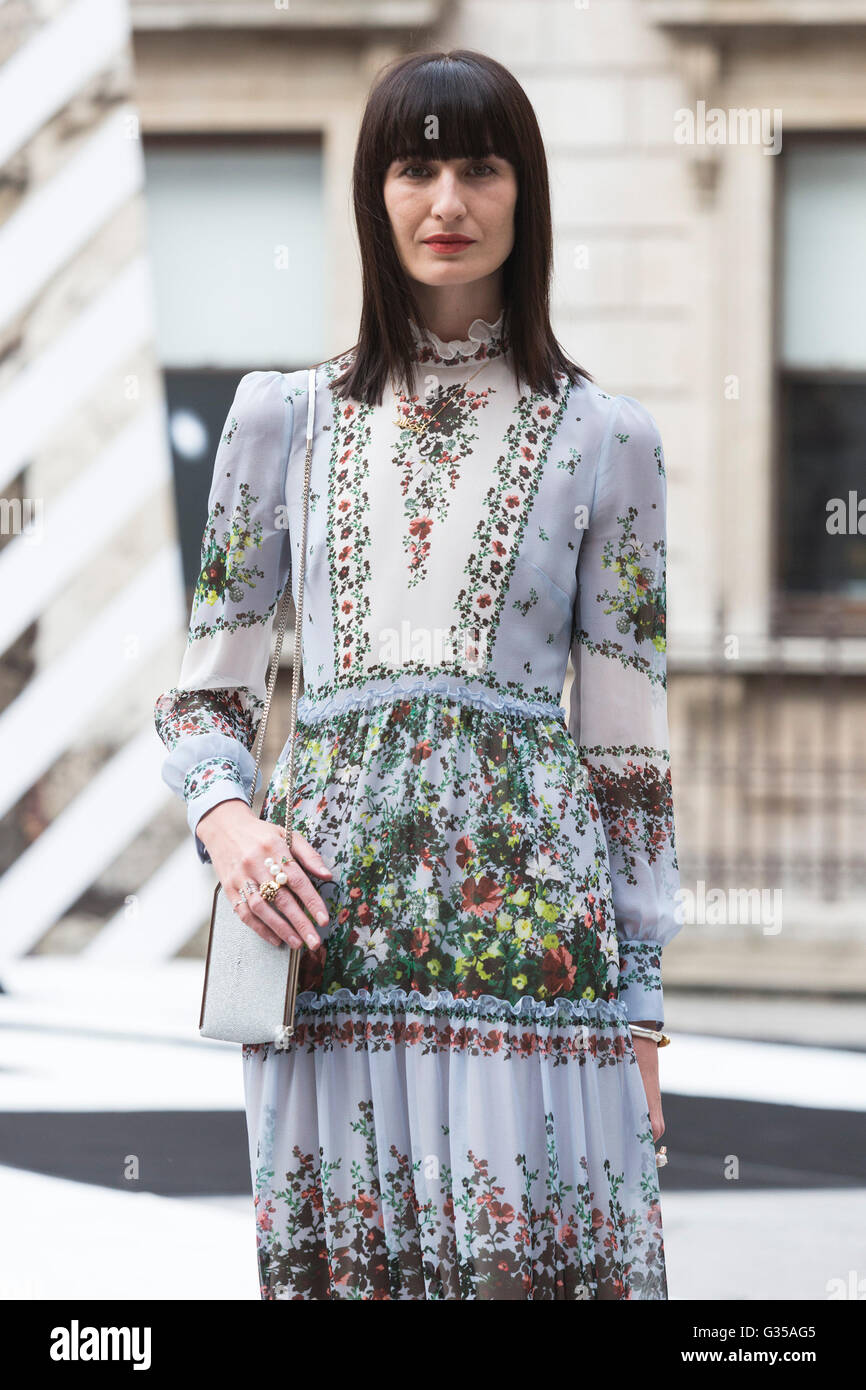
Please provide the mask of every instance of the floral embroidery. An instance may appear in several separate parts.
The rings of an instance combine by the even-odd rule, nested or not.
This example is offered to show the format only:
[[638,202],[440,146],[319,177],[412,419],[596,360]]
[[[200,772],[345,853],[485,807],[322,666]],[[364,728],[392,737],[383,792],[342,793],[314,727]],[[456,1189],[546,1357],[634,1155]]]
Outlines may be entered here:
[[[433,664],[408,657],[400,663],[406,672],[470,674],[474,680],[517,694],[551,698],[549,689],[538,685],[528,690],[520,682],[498,679],[496,672],[477,665],[482,641],[489,647],[498,627],[502,606],[520,550],[520,542],[543,471],[548,448],[564,414],[570,395],[561,376],[562,390],[554,409],[546,396],[520,393],[496,468],[494,481],[485,497],[483,512],[476,526],[471,549],[462,570],[468,580],[457,596],[458,622],[450,628],[449,646],[458,654],[452,659]],[[370,594],[371,570],[367,450],[369,446],[372,406],[336,401],[330,465],[328,542],[333,576],[332,604],[338,669],[332,688],[351,688],[363,680],[381,679],[392,675],[392,667],[370,661]],[[346,362],[348,354],[336,361],[335,371]]]
[[[333,925],[320,951],[302,956],[298,988],[330,993],[337,989],[397,985],[418,989],[445,988],[461,998],[491,992],[502,998],[609,998],[615,996],[617,950],[597,807],[588,797],[573,741],[560,720],[525,723],[517,717],[422,694],[364,709],[355,708],[299,728],[295,749],[295,827],[333,861],[334,880],[321,885]],[[286,764],[280,761],[266,795],[265,818],[284,822]],[[352,835],[345,835],[345,807],[352,805]],[[442,803],[443,786],[448,788],[448,810]]]
[[[595,595],[595,600],[607,615],[617,613],[616,626],[618,632],[632,639],[636,649],[647,641],[662,655],[666,650],[665,546],[663,540],[653,540],[651,549],[657,556],[654,564],[643,563],[650,554],[633,529],[638,510],[634,505],[616,519],[623,531],[617,548],[608,540],[603,547],[602,567],[616,575],[616,590],[605,589]],[[611,639],[594,640],[585,629],[577,629],[574,635],[578,642],[592,652],[613,658],[640,671],[652,682],[666,685],[666,673],[657,663]]]
[[[648,553],[635,534],[632,524],[639,511],[636,507],[630,507],[626,516],[617,518],[624,531],[616,556],[611,541],[604,546],[603,568],[612,570],[618,577],[618,593],[604,591],[597,597],[610,605],[603,611],[619,613],[617,628],[620,633],[632,633],[637,644],[650,640],[658,651],[665,651],[665,592],[655,586],[655,568],[641,563]],[[653,541],[652,549],[660,553],[663,564],[664,548],[662,541]]]
[[502,606],[518,555],[528,513],[540,482],[550,442],[568,402],[569,391],[563,388],[555,411],[543,395],[520,395],[515,410],[516,417],[507,430],[503,450],[496,467],[496,480],[487,493],[484,512],[478,524],[472,551],[464,568],[468,585],[457,595],[465,629],[496,630]]
[[651,993],[661,990],[661,951],[657,942],[630,941],[621,948],[620,965],[622,973],[621,990],[637,986]]
[[[514,381],[508,363],[490,361],[482,392],[461,402],[453,387],[466,373],[442,374],[417,478],[392,410],[338,398],[328,387],[350,356],[325,364],[320,376],[303,631],[303,697],[298,701],[293,822],[334,871],[317,885],[331,916],[318,951],[302,953],[296,1032],[284,1050],[262,1042],[243,1047],[263,1298],[665,1299],[666,1293],[658,1182],[651,1130],[628,1020],[662,1020],[661,952],[675,930],[671,908],[677,880],[665,718],[665,556],[663,458],[656,424],[637,401],[557,379],[558,393],[534,393]],[[166,779],[187,798],[191,826],[205,798],[237,794],[261,714],[272,614],[292,561],[270,520],[284,510],[299,520],[300,451],[281,459],[290,408],[297,442],[306,401],[305,374],[250,373],[230,412],[214,480],[188,648],[177,687],[158,698],[154,717],[170,757]],[[371,661],[382,633],[396,630],[405,626],[470,639],[461,659],[441,652]],[[418,361],[454,366],[503,354],[500,327],[475,322],[468,342],[419,344]],[[284,746],[266,790],[264,816],[284,823],[289,745]],[[576,670],[568,716],[560,703],[570,641]],[[629,940],[633,922],[654,940]]]
[[[351,1163],[334,1154],[326,1160],[293,1144],[291,1167],[278,1173],[274,1166],[274,1113],[256,1155],[257,1258],[262,1299],[399,1300],[597,1300],[666,1299],[663,1241],[657,1187],[650,1177],[626,1206],[620,1198],[626,1177],[605,1157],[599,1181],[592,1183],[587,1155],[580,1155],[574,1182],[565,1181],[554,1112],[543,1114],[544,1160],[531,1166],[526,1152],[510,1156],[515,1181],[506,1181],[498,1163],[469,1146],[455,1152],[449,1126],[442,1125],[441,1155],[406,1152],[393,1142],[383,1150],[372,1100],[359,1100],[350,1129],[358,1136]],[[651,1138],[644,1130],[634,1137],[646,1148]]]
[[[255,589],[257,580],[265,579],[264,572],[247,553],[262,547],[263,529],[260,521],[252,519],[251,512],[260,499],[253,495],[247,482],[241,482],[238,489],[240,497],[227,524],[220,527],[221,518],[226,517],[226,507],[217,500],[209,515],[202,543],[201,568],[194,592],[193,607],[224,605],[228,599],[233,603],[240,603],[246,598],[248,589]],[[264,613],[253,609],[235,615],[229,620],[222,611],[213,619],[206,619],[191,626],[187,642],[200,640],[218,630],[234,631],[240,628],[267,621],[274,608],[273,602]]]
[[539,596],[536,589],[532,587],[529,593],[529,597],[523,602],[514,599],[513,607],[519,611],[525,616],[534,605],[538,602]]
[[557,463],[557,468],[566,470],[573,476],[577,465],[581,460],[581,453],[574,448],[571,448],[567,458]]
[[667,751],[635,746],[631,747],[589,748],[578,746],[579,755],[589,768],[598,809],[604,820],[613,870],[632,884],[638,884],[634,871],[638,857],[651,865],[668,848],[675,865],[675,851],[672,792],[670,771],[658,769],[654,759],[668,760]]
[[379,988],[353,991],[342,988],[326,996],[307,989],[297,996],[295,1032],[289,1044],[278,1051],[272,1043],[244,1044],[242,1050],[245,1056],[278,1056],[285,1052],[355,1049],[362,1047],[372,1055],[410,1043],[421,1056],[454,1053],[509,1061],[534,1057],[547,1059],[554,1065],[609,1067],[636,1059],[625,1032],[628,1017],[616,1004],[594,999],[568,1000],[561,996],[546,1003],[523,997],[516,1006],[490,994],[465,1000],[438,988],[432,995],[413,990]]
[[249,749],[252,745],[264,703],[245,687],[232,689],[190,691],[174,688],[161,694],[155,705],[155,722],[157,733],[167,747],[172,750],[182,740],[199,734],[218,733],[237,740]]
[[420,437],[409,425],[400,429],[398,443],[392,459],[400,472],[405,516],[408,522],[408,533],[403,534],[403,546],[408,562],[410,588],[426,575],[426,566],[431,547],[431,534],[437,521],[444,522],[447,518],[449,491],[453,491],[460,474],[460,463],[469,453],[478,436],[472,427],[474,415],[489,403],[490,391],[464,391],[461,382],[445,388],[440,386],[419,412],[417,395],[410,398],[415,409],[407,413],[401,408],[410,403],[402,393],[398,398],[398,419],[404,414],[412,422],[426,419],[431,422]]
[[[336,682],[352,685],[351,672],[360,673],[369,654],[369,583],[371,575],[369,526],[363,520],[367,497],[363,484],[363,474],[353,471],[356,458],[362,457],[369,442],[372,407],[364,403],[343,402],[335,398],[333,432],[329,473],[328,510],[328,541],[332,587],[332,610],[339,664]],[[343,354],[329,372],[331,381],[347,365],[350,354]]]
[[205,792],[217,780],[228,779],[242,784],[239,768],[235,762],[226,758],[209,758],[196,765],[188,774],[184,786],[184,796],[187,801],[191,801]]

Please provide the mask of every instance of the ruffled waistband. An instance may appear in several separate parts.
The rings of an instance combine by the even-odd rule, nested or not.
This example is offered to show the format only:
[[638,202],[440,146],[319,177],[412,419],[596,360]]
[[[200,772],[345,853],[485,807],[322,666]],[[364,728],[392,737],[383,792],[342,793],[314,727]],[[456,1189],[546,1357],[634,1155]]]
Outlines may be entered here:
[[463,684],[451,684],[441,679],[416,679],[409,682],[397,682],[387,687],[376,689],[355,689],[339,690],[330,695],[321,697],[306,693],[298,698],[297,717],[299,722],[308,723],[318,722],[348,709],[370,709],[379,704],[408,697],[414,700],[426,697],[469,703],[493,712],[525,718],[556,719],[565,722],[565,711],[560,702],[525,699],[491,690],[485,690]]
[[299,992],[296,1003],[296,1014],[361,1010],[368,1012],[425,1012],[431,1014],[446,1014],[454,1018],[501,1019],[516,1022],[545,1022],[553,1020],[560,1024],[628,1026],[628,1016],[620,1003],[597,999],[557,999],[549,1002],[525,996],[515,1003],[490,995],[462,999],[445,990],[423,994],[419,991],[394,987],[385,989],[376,988],[371,991],[363,988],[356,992],[341,987],[332,994],[318,994],[313,991]]

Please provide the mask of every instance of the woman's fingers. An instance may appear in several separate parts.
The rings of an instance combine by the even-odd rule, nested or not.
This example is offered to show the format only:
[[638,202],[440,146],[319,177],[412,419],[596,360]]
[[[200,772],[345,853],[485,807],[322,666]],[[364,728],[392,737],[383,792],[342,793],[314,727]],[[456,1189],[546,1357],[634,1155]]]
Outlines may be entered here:
[[235,910],[237,915],[245,925],[253,931],[269,944],[279,946],[284,939],[268,927],[252,910],[244,901]]
[[275,897],[269,902],[264,899],[259,888],[247,895],[248,904],[257,918],[281,939],[295,949],[305,944],[314,951],[321,945],[321,939],[313,924],[305,913],[295,894],[308,900],[313,907],[322,901],[298,865],[286,865],[287,884],[279,888]]
[[285,941],[292,949],[301,949],[306,942],[293,923],[289,920],[271,904],[266,903],[259,894],[249,894],[248,900],[254,914],[263,925],[276,934],[279,940]]
[[292,894],[310,913],[322,928],[328,924],[329,914],[326,903],[303,870],[319,874],[319,865],[326,874],[332,875],[321,857],[304,838],[293,832],[292,853],[298,856],[283,863],[285,844],[270,856],[286,875],[287,881],[274,901],[285,914],[302,929],[310,924],[303,913],[297,914],[288,910]]
[[276,900],[282,910],[300,925],[306,921],[302,912],[300,918],[288,913],[285,904],[290,898],[296,899],[301,904],[308,909],[311,917],[316,919],[321,927],[327,926],[329,918],[327,906],[324,900],[314,887],[304,871],[296,861],[282,866],[287,879],[286,885],[282,886]]
[[[320,855],[302,835],[293,830],[291,843],[292,857],[287,856],[285,839],[257,844],[242,855],[236,874],[255,891],[248,891],[246,900],[237,910],[241,919],[264,939],[275,945],[284,940],[294,950],[305,945],[313,951],[321,945],[321,938],[310,918],[315,918],[323,928],[330,921],[327,905],[307,876],[307,871],[323,878],[332,878],[332,872]],[[286,876],[286,883],[280,886],[274,898],[269,903],[262,897],[259,885],[274,878],[274,874],[267,866],[267,859],[272,860]]]
[[[292,830],[291,848],[292,856],[300,863],[303,868],[319,877],[333,877],[332,871],[321,856],[307,840],[298,831]],[[280,850],[280,854],[285,853],[285,841],[284,838]]]
[[287,932],[291,932],[312,950],[317,949],[321,940],[315,928],[306,916],[295,898],[285,888],[281,888],[272,903],[265,903],[257,894],[254,898],[254,908],[266,922],[288,940]]
[[289,921],[297,932],[302,936],[306,944],[313,950],[317,949],[321,944],[321,937],[299,903],[290,890],[282,887],[273,902],[273,907]]

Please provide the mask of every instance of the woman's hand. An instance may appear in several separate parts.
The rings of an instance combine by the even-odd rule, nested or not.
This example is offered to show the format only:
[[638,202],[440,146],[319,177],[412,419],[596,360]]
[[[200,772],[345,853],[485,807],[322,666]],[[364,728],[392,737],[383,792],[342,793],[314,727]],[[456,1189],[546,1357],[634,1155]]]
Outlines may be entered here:
[[[218,803],[202,816],[195,830],[209,854],[223,889],[240,919],[266,941],[274,945],[284,940],[293,949],[305,944],[313,951],[321,945],[321,939],[304,908],[324,927],[328,921],[328,911],[325,903],[307,876],[308,871],[319,877],[332,877],[332,872],[305,838],[293,830],[291,844],[293,861],[281,866],[288,880],[269,905],[258,892],[258,885],[272,876],[264,863],[269,856],[279,864],[286,851],[285,833],[275,824],[259,818],[244,801],[235,798]],[[249,892],[245,901],[240,899],[240,890],[249,879],[256,884],[256,893]]]
[[[633,1035],[633,1043],[646,1095],[654,1142],[658,1142],[665,1130],[660,1093],[658,1066],[658,1045],[651,1039]],[[638,1025],[656,1029],[658,1025],[652,1022]]]

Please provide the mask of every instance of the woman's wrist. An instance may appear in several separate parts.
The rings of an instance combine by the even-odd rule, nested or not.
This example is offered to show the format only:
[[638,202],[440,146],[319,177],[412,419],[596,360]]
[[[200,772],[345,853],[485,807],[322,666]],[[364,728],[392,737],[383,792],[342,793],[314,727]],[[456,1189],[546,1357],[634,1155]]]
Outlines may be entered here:
[[209,843],[213,838],[215,830],[219,834],[219,828],[227,823],[230,818],[238,816],[238,812],[234,810],[227,812],[226,808],[233,807],[243,807],[246,812],[251,812],[248,803],[239,797],[231,797],[217,803],[205,812],[196,824],[195,833],[210,853]]
[[670,1037],[664,1033],[663,1029],[652,1024],[642,1023],[630,1023],[631,1034],[636,1038],[654,1042],[658,1048],[670,1044]]

